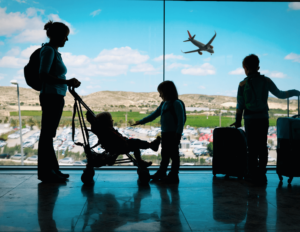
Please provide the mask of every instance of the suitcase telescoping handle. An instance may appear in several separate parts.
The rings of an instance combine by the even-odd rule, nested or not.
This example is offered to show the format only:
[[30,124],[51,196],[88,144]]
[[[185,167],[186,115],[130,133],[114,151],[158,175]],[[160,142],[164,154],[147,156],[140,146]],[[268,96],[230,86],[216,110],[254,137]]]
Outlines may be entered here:
[[[299,105],[300,101],[300,97],[298,94],[298,114],[293,116],[292,118],[296,118],[300,117],[300,110]],[[287,98],[287,117],[289,117],[289,98]]]

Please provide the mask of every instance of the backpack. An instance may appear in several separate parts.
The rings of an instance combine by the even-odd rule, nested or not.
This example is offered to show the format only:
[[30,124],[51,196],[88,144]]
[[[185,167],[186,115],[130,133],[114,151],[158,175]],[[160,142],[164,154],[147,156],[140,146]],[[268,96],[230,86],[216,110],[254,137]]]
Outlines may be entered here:
[[265,76],[261,75],[262,76],[253,77],[253,76],[246,78],[246,81],[244,89],[245,108],[250,111],[257,112],[259,112],[265,110],[268,104],[267,102],[268,98],[268,90],[267,79]]
[[[39,48],[32,53],[30,57],[29,62],[24,68],[24,75],[27,85],[37,91],[41,91],[42,89],[43,82],[39,76],[40,60],[40,53],[41,49],[44,46],[48,46],[43,44],[41,48],[40,48]],[[55,55],[54,58],[50,71],[53,67],[55,63],[54,61],[55,59]]]
[[[176,126],[178,122],[178,121],[174,105],[175,100],[174,100],[172,101],[171,102],[171,107],[163,112],[164,113],[168,111],[170,111],[170,112],[174,118]],[[184,112],[184,125],[185,123],[187,118],[186,116],[186,112],[185,105],[183,101],[179,99],[176,99],[182,103]],[[159,105],[162,106],[162,104],[165,102],[163,102]]]

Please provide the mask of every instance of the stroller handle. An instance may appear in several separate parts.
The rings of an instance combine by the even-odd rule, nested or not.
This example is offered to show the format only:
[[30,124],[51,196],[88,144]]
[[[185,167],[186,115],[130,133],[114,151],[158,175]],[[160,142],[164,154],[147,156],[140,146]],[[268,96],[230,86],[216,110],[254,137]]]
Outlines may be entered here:
[[74,87],[68,86],[69,92],[71,93],[75,100],[76,102],[76,100],[83,105],[85,109],[95,117],[95,115],[93,111],[84,103],[82,99],[76,92]]

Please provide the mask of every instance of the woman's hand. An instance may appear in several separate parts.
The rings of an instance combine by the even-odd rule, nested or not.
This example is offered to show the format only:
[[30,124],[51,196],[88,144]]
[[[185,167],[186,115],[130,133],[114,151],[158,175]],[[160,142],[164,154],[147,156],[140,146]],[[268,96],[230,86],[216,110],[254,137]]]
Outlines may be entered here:
[[134,123],[129,125],[132,126],[136,126],[141,124],[139,123],[141,122],[137,121]]
[[75,78],[73,78],[68,80],[67,81],[67,85],[75,88],[79,87],[81,84],[82,83]]

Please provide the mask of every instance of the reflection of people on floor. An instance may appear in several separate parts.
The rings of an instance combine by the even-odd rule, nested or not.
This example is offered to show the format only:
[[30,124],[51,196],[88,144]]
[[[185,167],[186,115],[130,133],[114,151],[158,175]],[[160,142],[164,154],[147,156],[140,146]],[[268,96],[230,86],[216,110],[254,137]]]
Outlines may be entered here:
[[47,184],[42,182],[38,184],[38,220],[41,232],[54,232],[58,231],[56,227],[56,223],[54,219],[53,218],[53,212],[58,195],[59,191],[59,187],[67,185],[64,183],[56,183],[50,186]]
[[162,185],[158,184],[156,185],[159,191],[161,198],[161,210],[160,227],[160,231],[178,231],[178,232],[183,230],[182,225],[180,218],[180,198],[178,189],[178,185]]
[[266,197],[267,196],[266,187],[261,187],[257,188],[253,187],[249,187],[248,190],[248,206],[246,224],[245,222],[244,231],[246,232],[255,231],[258,227],[260,232],[264,232],[267,231],[267,226],[266,224],[268,212],[268,203]]
[[115,198],[117,197],[113,194],[109,193],[95,193],[93,186],[85,186],[84,184],[81,190],[83,195],[87,197],[87,204],[84,212],[82,217],[84,221],[82,231],[88,230],[95,231],[114,231],[129,222],[138,222],[150,219],[157,220],[158,216],[154,213],[151,214],[145,213],[140,214],[141,201],[148,196],[151,196],[151,191],[150,186],[140,186],[137,192],[133,196],[133,203],[132,201],[132,197]]
[[279,232],[284,231],[299,231],[300,225],[299,215],[300,203],[299,199],[300,191],[300,186],[294,185],[290,187],[286,186],[282,186],[282,182],[276,190],[277,215],[276,226],[276,230],[274,230]]
[[213,216],[214,220],[226,224],[232,224],[235,228],[240,223],[246,218],[247,206],[247,188],[243,186],[238,189],[238,193],[239,197],[237,198],[233,193],[237,194],[236,186],[232,186],[229,183],[228,186],[224,185],[224,179],[214,177],[213,180],[212,190],[213,192]]

